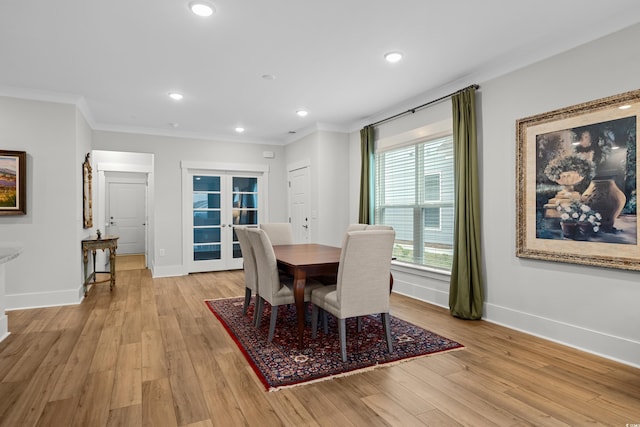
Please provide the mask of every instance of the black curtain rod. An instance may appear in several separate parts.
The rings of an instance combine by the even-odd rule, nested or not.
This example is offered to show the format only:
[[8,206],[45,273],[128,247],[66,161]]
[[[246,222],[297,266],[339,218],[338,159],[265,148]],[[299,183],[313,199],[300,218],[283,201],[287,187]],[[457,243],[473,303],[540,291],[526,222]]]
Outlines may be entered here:
[[418,110],[438,102],[451,97],[470,88],[479,89],[479,85],[475,84],[469,86],[449,94],[423,104],[413,108],[397,114],[386,118],[376,122],[367,126],[376,126],[383,123],[394,119],[399,117],[410,113],[414,113]]

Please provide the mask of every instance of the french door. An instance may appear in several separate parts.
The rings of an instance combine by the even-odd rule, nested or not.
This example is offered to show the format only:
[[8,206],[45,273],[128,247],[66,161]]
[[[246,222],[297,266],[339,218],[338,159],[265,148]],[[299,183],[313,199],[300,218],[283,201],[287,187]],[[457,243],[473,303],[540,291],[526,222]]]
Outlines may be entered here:
[[242,268],[242,256],[237,236],[233,227],[237,225],[253,225],[257,226],[261,210],[261,174],[246,172],[221,172],[197,170],[187,173],[189,200],[189,210],[185,209],[185,254],[187,258],[188,272],[199,272],[237,269]]

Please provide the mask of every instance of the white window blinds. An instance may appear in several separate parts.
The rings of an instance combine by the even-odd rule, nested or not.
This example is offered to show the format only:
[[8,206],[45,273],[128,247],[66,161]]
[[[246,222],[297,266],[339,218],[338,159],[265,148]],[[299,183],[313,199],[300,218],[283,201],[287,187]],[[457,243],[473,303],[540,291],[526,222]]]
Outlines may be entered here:
[[396,241],[394,247],[394,256],[400,261],[427,266],[438,269],[450,270],[452,258],[454,202],[453,139],[450,134],[438,138],[420,141],[414,144],[376,153],[375,158],[375,223],[393,226],[396,232]]

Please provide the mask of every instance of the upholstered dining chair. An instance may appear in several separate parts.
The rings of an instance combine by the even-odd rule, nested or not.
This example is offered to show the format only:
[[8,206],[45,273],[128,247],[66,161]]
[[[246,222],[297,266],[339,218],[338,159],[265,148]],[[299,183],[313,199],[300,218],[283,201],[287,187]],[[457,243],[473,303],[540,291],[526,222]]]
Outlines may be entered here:
[[374,225],[358,223],[354,223],[349,225],[345,231],[345,235],[344,235],[342,243],[343,247],[347,234],[352,231],[375,230],[394,230],[392,226],[384,225]]
[[260,224],[260,228],[266,232],[270,240],[272,245],[286,245],[293,244],[294,240],[292,227],[290,223],[264,223]]
[[[251,242],[247,233],[247,226],[234,226],[234,229],[238,238],[243,259],[243,265],[245,280],[245,298],[243,308],[243,315],[246,314],[248,308],[251,300],[252,293],[255,294],[255,300],[258,301],[259,297],[258,280],[256,262]],[[257,309],[257,303],[254,307],[254,322],[256,318]]]
[[[260,327],[261,319],[264,308],[264,301],[268,302],[271,306],[271,314],[268,338],[268,342],[272,341],[275,331],[275,326],[280,305],[292,304],[295,302],[293,290],[293,281],[289,278],[281,278],[277,267],[277,263],[271,242],[266,232],[261,229],[249,228],[247,232],[253,248],[256,261],[258,277],[258,287],[260,291],[260,297],[256,309],[257,310],[256,327]],[[307,281],[305,285],[304,294],[304,301],[308,302],[311,296],[311,292],[322,285],[313,281]]]
[[336,317],[338,321],[342,361],[346,362],[347,358],[346,347],[346,319],[348,318],[380,313],[389,353],[393,351],[390,329],[389,300],[389,278],[391,263],[391,257],[395,235],[394,230],[373,230],[347,231],[342,249],[336,284],[317,288],[312,291],[311,301],[313,305],[312,318],[312,338],[317,337],[317,329],[319,309],[322,309]]

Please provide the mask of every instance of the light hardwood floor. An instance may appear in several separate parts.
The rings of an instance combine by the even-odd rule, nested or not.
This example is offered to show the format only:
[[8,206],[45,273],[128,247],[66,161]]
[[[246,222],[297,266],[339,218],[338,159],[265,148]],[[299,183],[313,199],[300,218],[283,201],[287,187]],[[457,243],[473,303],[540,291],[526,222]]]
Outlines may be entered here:
[[81,305],[8,312],[11,335],[0,344],[0,425],[5,426],[257,426],[460,426],[561,426],[605,425],[621,427],[640,422],[640,370],[481,321],[470,322],[452,318],[446,310],[393,294],[392,314],[465,344],[462,350],[425,357],[351,376],[269,393],[265,391],[243,356],[203,300],[243,295],[242,272],[203,273],[183,277],[151,279],[148,270],[119,271],[116,289],[110,294],[108,284],[95,286]]

